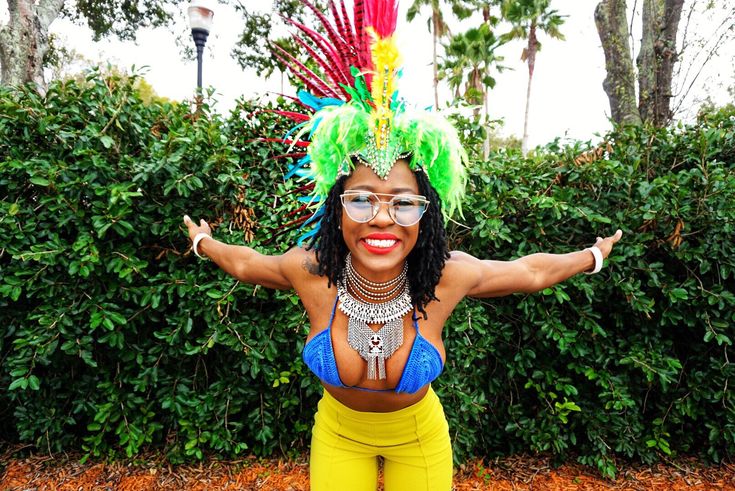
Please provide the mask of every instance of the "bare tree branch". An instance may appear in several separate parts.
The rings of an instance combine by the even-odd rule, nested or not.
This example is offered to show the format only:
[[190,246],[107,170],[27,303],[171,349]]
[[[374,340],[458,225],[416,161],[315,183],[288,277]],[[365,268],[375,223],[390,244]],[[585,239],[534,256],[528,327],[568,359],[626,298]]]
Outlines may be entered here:
[[707,56],[701,65],[682,96],[679,100],[674,110],[674,113],[678,113],[680,111],[683,104],[695,83],[701,74],[704,68],[707,64],[718,52],[720,44],[729,31],[729,29],[722,33],[719,37],[712,50],[710,50]]
[[65,0],[41,0],[36,7],[36,12],[39,19],[44,30],[47,30],[50,25],[59,15]]

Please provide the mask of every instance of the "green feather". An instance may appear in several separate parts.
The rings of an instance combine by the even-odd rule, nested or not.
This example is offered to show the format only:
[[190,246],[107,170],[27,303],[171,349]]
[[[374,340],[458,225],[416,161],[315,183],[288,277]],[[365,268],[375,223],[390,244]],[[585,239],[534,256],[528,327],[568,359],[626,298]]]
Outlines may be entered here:
[[[412,154],[411,164],[413,169],[420,167],[426,172],[430,182],[442,200],[442,211],[447,218],[458,212],[461,216],[461,204],[467,179],[465,167],[467,156],[461,144],[457,132],[447,119],[437,113],[422,111],[405,111],[395,116],[390,129],[401,150]],[[356,89],[358,97],[353,96],[353,100],[341,106],[330,106],[316,112],[307,128],[311,130],[316,120],[320,120],[308,149],[311,160],[311,175],[315,181],[315,196],[323,200],[341,172],[351,172],[353,168],[350,157],[365,151],[368,133],[371,129],[370,114],[358,85]]]

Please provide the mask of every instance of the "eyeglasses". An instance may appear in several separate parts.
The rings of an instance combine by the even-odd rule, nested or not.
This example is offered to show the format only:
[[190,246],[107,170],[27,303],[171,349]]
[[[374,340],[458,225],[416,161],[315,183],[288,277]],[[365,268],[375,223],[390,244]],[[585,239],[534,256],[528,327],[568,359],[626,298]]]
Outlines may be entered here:
[[392,198],[388,201],[381,201],[376,193],[361,191],[349,191],[340,196],[343,207],[351,219],[359,223],[364,223],[373,219],[379,213],[382,203],[387,203],[390,216],[395,223],[401,226],[407,227],[418,223],[427,209],[429,202],[425,197],[416,195],[402,195],[380,194],[380,196],[388,196]]

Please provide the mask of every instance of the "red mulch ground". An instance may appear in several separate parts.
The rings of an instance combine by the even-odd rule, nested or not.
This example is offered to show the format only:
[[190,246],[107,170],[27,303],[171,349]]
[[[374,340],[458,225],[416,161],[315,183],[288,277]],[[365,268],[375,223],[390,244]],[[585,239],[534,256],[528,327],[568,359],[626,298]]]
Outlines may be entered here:
[[[18,459],[12,458],[13,452],[9,451],[0,456],[0,491],[135,491],[174,490],[202,491],[209,490],[258,490],[289,491],[308,490],[308,467],[304,459],[294,461],[246,459],[235,461],[210,461],[197,465],[171,466],[160,461],[160,457],[153,455],[131,461],[79,464],[77,458],[30,457]],[[735,490],[735,465],[724,465],[717,467],[704,467],[695,460],[680,459],[675,462],[648,467],[633,467],[620,469],[617,481],[604,480],[592,470],[572,464],[552,469],[545,459],[534,457],[513,457],[485,462],[475,462],[456,470],[453,489],[457,491],[480,490],[561,490],[565,491],[628,490],[676,491],[681,490]]]

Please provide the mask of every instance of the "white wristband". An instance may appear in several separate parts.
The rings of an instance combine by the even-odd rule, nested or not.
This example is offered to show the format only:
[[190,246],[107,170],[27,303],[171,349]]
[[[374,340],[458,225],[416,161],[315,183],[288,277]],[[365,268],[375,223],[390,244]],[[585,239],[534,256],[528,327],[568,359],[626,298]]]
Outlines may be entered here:
[[603,263],[603,259],[602,254],[599,248],[594,246],[584,249],[591,252],[594,258],[595,263],[594,267],[592,271],[585,271],[585,274],[593,274],[597,273],[602,269]]
[[195,236],[193,240],[192,247],[193,251],[197,257],[205,259],[207,257],[205,256],[200,255],[197,248],[199,243],[203,238],[208,237],[206,238],[210,238],[212,237],[208,234],[201,232]]

